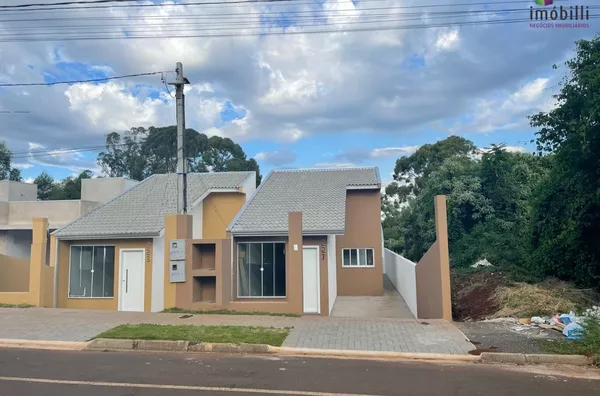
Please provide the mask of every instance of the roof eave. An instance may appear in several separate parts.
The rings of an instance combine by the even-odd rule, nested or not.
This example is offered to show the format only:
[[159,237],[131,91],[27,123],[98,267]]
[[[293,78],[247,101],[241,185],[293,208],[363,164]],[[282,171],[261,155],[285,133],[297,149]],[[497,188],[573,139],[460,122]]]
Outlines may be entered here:
[[53,234],[57,239],[64,240],[94,240],[117,239],[136,239],[151,238],[160,236],[160,231],[155,233],[141,233],[131,234],[133,233],[123,234],[89,235],[57,235]]
[[[288,236],[288,231],[266,231],[262,230],[260,231],[233,231],[231,232],[234,237],[265,237],[284,236]],[[311,236],[334,235],[343,235],[345,230],[341,229],[342,230],[303,230],[302,233],[303,236]]]
[[377,190],[381,188],[381,185],[379,184],[375,184],[371,185],[350,185],[345,188],[348,190],[370,190],[375,189]]

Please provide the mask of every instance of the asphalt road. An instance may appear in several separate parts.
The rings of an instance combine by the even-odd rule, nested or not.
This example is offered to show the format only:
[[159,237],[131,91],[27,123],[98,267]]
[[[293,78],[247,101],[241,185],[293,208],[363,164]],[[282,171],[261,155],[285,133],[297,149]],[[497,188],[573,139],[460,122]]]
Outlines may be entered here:
[[[368,395],[479,395],[492,396],[507,395],[579,396],[600,394],[600,380],[566,377],[560,376],[578,370],[562,371],[526,372],[514,369],[473,364],[448,364],[292,357],[266,357],[214,354],[188,354],[121,352],[56,351],[0,348],[0,395],[96,396],[213,395],[288,395],[311,396]],[[591,369],[583,372],[600,379]]]

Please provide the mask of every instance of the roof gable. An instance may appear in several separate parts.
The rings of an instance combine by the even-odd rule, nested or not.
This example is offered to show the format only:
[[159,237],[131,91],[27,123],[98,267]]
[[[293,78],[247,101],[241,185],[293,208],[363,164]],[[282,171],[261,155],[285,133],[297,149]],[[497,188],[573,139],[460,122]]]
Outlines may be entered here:
[[381,184],[376,167],[363,168],[282,170],[272,171],[233,221],[229,228],[232,233],[237,235],[286,234],[288,229],[288,213],[294,211],[301,211],[303,215],[302,227],[304,233],[342,233],[345,225],[346,191],[350,188],[380,188]]
[[[69,224],[53,233],[58,237],[88,237],[92,238],[121,236],[125,237],[158,235],[164,227],[164,217],[169,214],[177,214],[177,174],[158,174],[148,178],[123,193]],[[188,184],[187,199],[188,205],[192,204],[211,190],[226,190],[239,188],[253,172],[221,172],[217,173],[189,173],[187,178]]]

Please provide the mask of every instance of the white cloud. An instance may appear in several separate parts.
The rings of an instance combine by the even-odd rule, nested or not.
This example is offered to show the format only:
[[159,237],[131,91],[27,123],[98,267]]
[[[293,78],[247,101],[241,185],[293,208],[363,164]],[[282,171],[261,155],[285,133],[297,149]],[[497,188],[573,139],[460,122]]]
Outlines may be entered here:
[[440,34],[434,46],[439,50],[449,50],[454,49],[458,46],[459,42],[459,32],[456,28],[451,30],[447,31]]
[[296,155],[288,149],[284,147],[284,149],[272,151],[262,152],[258,153],[254,158],[258,160],[274,166],[279,166],[292,164],[296,159]]
[[351,162],[320,162],[315,164],[316,169],[317,168],[349,168],[356,167],[357,165]]
[[14,163],[13,162],[12,167],[19,169],[29,169],[33,167],[35,165],[28,163]]
[[390,157],[398,157],[402,156],[409,155],[417,151],[420,146],[406,146],[402,147],[397,147],[377,148],[372,150],[370,154],[371,158]]

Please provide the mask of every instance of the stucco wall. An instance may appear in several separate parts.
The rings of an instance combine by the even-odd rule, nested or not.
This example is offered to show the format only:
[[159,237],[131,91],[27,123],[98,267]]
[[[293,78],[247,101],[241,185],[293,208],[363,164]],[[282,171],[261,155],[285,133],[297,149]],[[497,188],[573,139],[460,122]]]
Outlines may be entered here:
[[[120,249],[135,248],[145,248],[145,281],[144,304],[144,311],[151,311],[152,279],[152,253],[153,241],[150,239],[123,239],[121,240],[59,241],[59,248],[58,289],[57,303],[59,308],[91,309],[108,310],[118,310],[119,277],[120,271]],[[114,292],[114,297],[110,298],[68,298],[69,280],[70,245],[77,245],[96,246],[100,245],[115,246]]]
[[222,193],[218,192],[209,194],[203,201],[202,210],[202,239],[226,239],[226,230],[228,226],[244,204],[246,200],[246,194],[242,193]]
[[12,230],[7,232],[7,255],[10,256],[26,260],[29,260],[31,255],[32,231],[30,230]]
[[417,317],[417,296],[416,273],[416,264],[413,262],[399,255],[388,249],[384,249],[384,271],[403,298],[414,316]]
[[[379,190],[348,190],[346,200],[346,218],[344,235],[336,236],[337,286],[338,296],[380,296],[383,292],[382,244],[381,235],[381,207]],[[343,248],[372,248],[374,252],[374,267],[356,267],[348,268],[342,266],[342,252]]]
[[80,215],[98,206],[98,202],[88,202],[76,200],[65,200],[61,201],[31,201],[9,202],[8,224],[16,226],[22,225],[29,228],[31,224],[32,218],[40,217],[44,217],[48,219],[50,228],[58,228],[80,217]]
[[107,178],[85,179],[82,180],[81,191],[81,199],[84,200],[103,203],[108,201],[139,182],[119,177],[115,178]]
[[29,288],[29,282],[30,264],[28,260],[25,260],[0,254],[0,292],[28,292]]
[[153,238],[153,246],[152,255],[153,259],[152,266],[152,274],[151,303],[151,312],[158,312],[164,310],[164,277],[165,273],[164,254],[164,236]]
[[10,201],[29,201],[37,199],[37,185],[28,183],[13,181],[6,180],[2,180],[0,183],[0,200],[5,202]]

